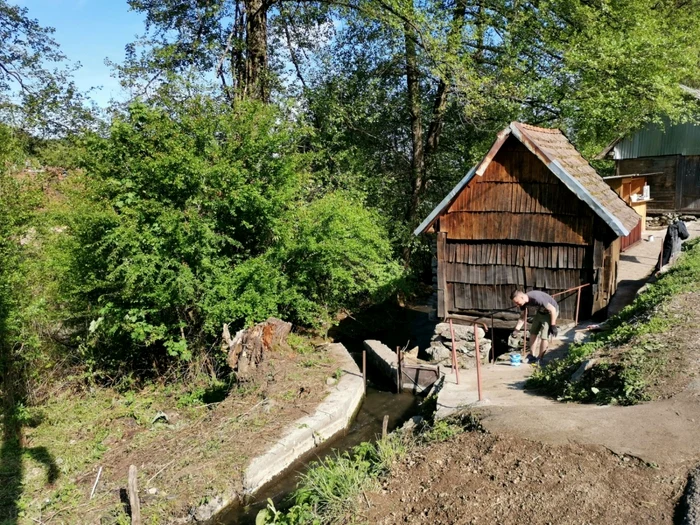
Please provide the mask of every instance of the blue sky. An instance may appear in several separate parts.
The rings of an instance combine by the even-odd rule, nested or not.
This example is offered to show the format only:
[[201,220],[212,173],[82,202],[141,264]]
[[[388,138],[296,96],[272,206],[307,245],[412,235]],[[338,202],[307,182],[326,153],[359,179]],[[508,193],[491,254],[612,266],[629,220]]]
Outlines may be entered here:
[[92,87],[102,86],[101,90],[93,93],[92,98],[101,106],[106,106],[111,97],[120,98],[120,90],[117,79],[110,77],[111,70],[104,62],[106,57],[120,64],[124,58],[124,46],[144,31],[144,16],[129,10],[126,0],[9,0],[10,4],[16,4],[27,8],[30,17],[38,20],[41,25],[55,28],[54,38],[70,61],[82,63],[82,68],[75,73],[75,80],[80,89],[86,90]]

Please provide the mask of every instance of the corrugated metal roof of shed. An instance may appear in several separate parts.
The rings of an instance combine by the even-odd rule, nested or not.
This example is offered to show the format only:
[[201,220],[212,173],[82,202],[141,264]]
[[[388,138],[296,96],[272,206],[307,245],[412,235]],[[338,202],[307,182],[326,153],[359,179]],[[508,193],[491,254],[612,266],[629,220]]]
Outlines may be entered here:
[[675,155],[700,155],[700,125],[689,123],[672,124],[669,119],[665,118],[663,126],[650,124],[636,133],[617,142],[613,148],[613,158],[617,160],[632,159],[643,157],[653,157]]

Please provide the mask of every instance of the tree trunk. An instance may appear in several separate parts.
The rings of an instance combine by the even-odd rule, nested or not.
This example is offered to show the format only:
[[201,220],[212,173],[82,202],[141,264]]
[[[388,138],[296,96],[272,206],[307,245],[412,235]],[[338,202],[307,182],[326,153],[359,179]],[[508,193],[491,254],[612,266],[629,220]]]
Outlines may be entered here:
[[246,16],[246,64],[245,85],[242,91],[244,97],[265,102],[269,101],[269,89],[267,79],[267,14],[268,4],[263,0],[245,0]]
[[411,123],[411,142],[412,146],[411,165],[411,195],[408,207],[406,211],[406,219],[410,225],[415,221],[423,187],[424,165],[424,151],[419,79],[415,34],[407,22],[404,28],[408,106]]

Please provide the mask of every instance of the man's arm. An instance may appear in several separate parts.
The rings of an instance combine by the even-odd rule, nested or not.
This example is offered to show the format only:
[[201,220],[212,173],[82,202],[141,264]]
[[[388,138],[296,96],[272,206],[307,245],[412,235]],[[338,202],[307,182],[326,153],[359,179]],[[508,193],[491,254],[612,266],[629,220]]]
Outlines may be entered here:
[[558,316],[556,308],[552,305],[547,303],[546,308],[549,312],[550,316],[550,323],[551,327],[556,325],[557,316]]
[[527,308],[523,308],[520,318],[517,323],[514,331],[517,332],[521,329],[525,322],[527,318]]

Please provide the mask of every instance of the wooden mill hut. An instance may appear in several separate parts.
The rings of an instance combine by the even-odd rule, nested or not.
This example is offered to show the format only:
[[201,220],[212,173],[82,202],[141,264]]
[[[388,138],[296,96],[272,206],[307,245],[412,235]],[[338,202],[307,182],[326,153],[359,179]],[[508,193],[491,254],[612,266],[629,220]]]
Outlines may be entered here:
[[[559,130],[541,128],[515,122],[498,134],[496,141],[484,159],[469,172],[417,228],[413,234],[432,232],[437,235],[437,313],[439,318],[474,319],[491,311],[512,308],[510,294],[515,288],[543,290],[552,294],[585,284],[591,285],[582,289],[580,317],[584,318],[605,307],[615,291],[620,250],[619,238],[628,235],[641,219],[602,179]],[[577,300],[575,292],[560,297],[561,317],[574,319]],[[495,316],[502,319],[509,319],[518,314],[514,311]]]

